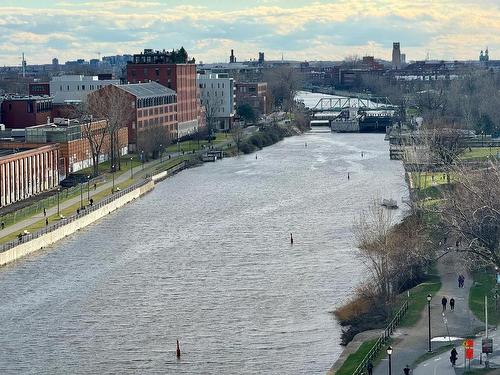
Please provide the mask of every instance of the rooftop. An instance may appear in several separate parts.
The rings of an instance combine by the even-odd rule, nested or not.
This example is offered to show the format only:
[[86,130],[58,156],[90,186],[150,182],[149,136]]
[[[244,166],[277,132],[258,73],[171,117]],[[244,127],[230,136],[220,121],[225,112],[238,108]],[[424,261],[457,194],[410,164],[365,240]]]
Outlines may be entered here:
[[0,100],[17,100],[21,101],[32,100],[51,100],[54,98],[53,97],[46,95],[41,96],[35,95],[16,95],[8,94],[6,95],[0,96]]
[[176,95],[175,91],[164,86],[156,82],[151,82],[147,83],[128,84],[120,85],[114,85],[120,88],[129,93],[139,98],[146,98],[162,96],[167,96]]

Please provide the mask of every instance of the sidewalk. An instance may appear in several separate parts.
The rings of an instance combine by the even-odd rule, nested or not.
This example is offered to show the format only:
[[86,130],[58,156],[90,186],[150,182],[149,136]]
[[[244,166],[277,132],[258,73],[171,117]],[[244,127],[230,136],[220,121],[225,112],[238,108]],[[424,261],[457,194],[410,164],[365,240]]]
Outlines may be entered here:
[[[441,277],[442,286],[439,293],[432,297],[431,306],[432,349],[435,350],[444,345],[449,344],[447,336],[462,338],[473,335],[483,324],[474,317],[468,306],[469,290],[472,284],[471,278],[467,276],[465,271],[459,263],[454,254],[449,254],[438,261],[438,271]],[[414,327],[397,329],[393,337],[392,374],[402,374],[403,368],[408,364],[411,368],[415,361],[428,352],[428,315],[427,308],[425,308],[418,323]],[[450,311],[448,306],[443,320],[441,301],[442,296],[455,299],[455,311]],[[388,361],[385,357],[374,370],[375,375],[388,375]],[[466,275],[464,288],[458,288],[457,278],[460,273]],[[420,372],[414,374],[434,374],[428,367],[421,366],[424,372]],[[445,368],[440,368],[435,374],[443,375],[447,375]],[[440,362],[436,358],[423,363],[436,361],[435,366],[440,366]],[[449,358],[448,351],[438,357]],[[456,346],[461,345],[463,340],[456,340]],[[455,373],[450,371],[450,375]]]
[[[11,225],[0,231],[0,237],[4,237],[13,233],[21,233],[26,228],[44,219],[45,217],[42,212]],[[144,171],[142,165],[136,167],[132,169],[133,171],[134,180],[139,180],[155,166],[162,163],[160,160],[155,160],[144,164]],[[100,192],[108,190],[110,194],[113,184],[112,178],[97,187],[95,191],[91,185],[90,192],[90,196],[91,198]],[[80,195],[60,202],[60,211],[75,204],[80,202],[81,198]],[[130,179],[130,171],[128,170],[115,178],[115,186]],[[47,217],[57,214],[57,204],[56,206],[46,209]],[[88,205],[87,198],[87,189],[84,187],[83,198],[84,205]],[[169,160],[164,158],[163,162]]]

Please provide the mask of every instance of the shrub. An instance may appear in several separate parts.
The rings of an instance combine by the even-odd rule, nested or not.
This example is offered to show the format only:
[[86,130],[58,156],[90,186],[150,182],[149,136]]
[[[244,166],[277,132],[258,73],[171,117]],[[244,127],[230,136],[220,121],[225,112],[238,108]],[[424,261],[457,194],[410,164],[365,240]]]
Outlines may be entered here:
[[248,154],[253,152],[255,150],[255,146],[251,143],[247,141],[245,141],[240,144],[240,151],[244,153],[244,154]]

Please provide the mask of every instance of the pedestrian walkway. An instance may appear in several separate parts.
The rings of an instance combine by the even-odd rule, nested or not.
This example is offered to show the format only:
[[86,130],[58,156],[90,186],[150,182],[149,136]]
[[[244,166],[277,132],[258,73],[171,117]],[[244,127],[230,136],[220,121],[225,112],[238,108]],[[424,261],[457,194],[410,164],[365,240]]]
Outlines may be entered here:
[[[43,213],[40,213],[9,226],[0,231],[0,237],[4,237],[14,233],[21,233],[26,228],[44,219],[45,217]],[[152,168],[157,166],[162,161],[156,160],[133,168],[132,172],[134,176],[134,180],[138,180],[144,177],[145,173],[150,173]],[[90,192],[90,198],[104,191],[109,191],[110,194],[113,186],[113,181],[111,179],[98,186],[95,190],[91,187]],[[62,201],[59,206],[60,211],[72,206],[80,202],[82,196],[78,195],[78,196]],[[114,184],[118,185],[130,179],[131,173],[125,170],[122,174],[115,178]],[[47,217],[57,214],[57,205],[46,209],[46,213]],[[84,191],[83,197],[85,205],[87,201],[87,191]]]
[[[472,336],[483,324],[475,318],[469,308],[468,303],[469,290],[473,282],[467,275],[454,254],[449,254],[439,259],[437,267],[441,278],[442,286],[439,292],[431,299],[431,313],[432,349],[436,350],[440,347],[450,343],[447,337],[461,338],[455,341],[456,345],[461,345],[463,337]],[[393,337],[393,352],[391,361],[393,374],[402,374],[406,365],[412,366],[420,357],[428,352],[428,313],[426,308],[422,313],[420,320],[414,327],[397,329]],[[449,361],[449,354],[445,353],[438,357],[448,358],[447,364],[437,359],[434,368],[438,368],[437,372],[429,371],[426,367],[427,372],[419,372],[419,374],[437,374],[441,375],[454,374],[446,369],[453,370]],[[456,300],[454,312],[449,310],[449,303],[443,317],[441,302],[443,296],[447,297],[448,301],[452,298]],[[388,375],[388,360],[384,358],[374,371],[374,375]],[[466,275],[464,288],[458,288],[458,274]],[[432,363],[432,360],[427,362]]]

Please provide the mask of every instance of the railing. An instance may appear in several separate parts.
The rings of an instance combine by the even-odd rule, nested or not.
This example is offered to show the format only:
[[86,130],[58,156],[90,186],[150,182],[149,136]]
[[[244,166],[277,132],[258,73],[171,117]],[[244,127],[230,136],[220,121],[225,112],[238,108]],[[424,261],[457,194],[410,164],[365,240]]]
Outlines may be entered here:
[[385,345],[394,331],[400,323],[402,318],[408,310],[409,303],[407,299],[405,301],[394,317],[377,340],[370,350],[363,359],[355,370],[352,375],[362,375],[366,373],[367,364],[373,360],[377,356],[379,352]]
[[17,240],[12,240],[0,246],[0,252],[4,252],[13,248],[21,244],[26,243],[41,236],[51,232],[93,212],[128,193],[145,185],[151,181],[151,177],[138,182],[120,191],[116,192],[93,205],[88,205],[85,209],[79,210],[79,212],[67,218],[62,219],[39,230],[33,233],[24,234],[19,236]]
[[[147,184],[153,179],[148,175],[144,180],[138,182],[120,191],[118,191],[100,201],[92,206],[88,205],[85,209],[81,210],[77,213],[67,218],[62,219],[57,222],[47,226],[33,233],[26,234],[21,236],[16,240],[12,240],[4,244],[0,245],[0,253],[8,250],[14,247],[32,240],[55,230],[100,208],[130,192]],[[180,170],[184,169],[187,163],[183,161],[167,169],[166,171],[168,175],[174,174]],[[79,186],[75,187],[75,191],[81,191]]]

